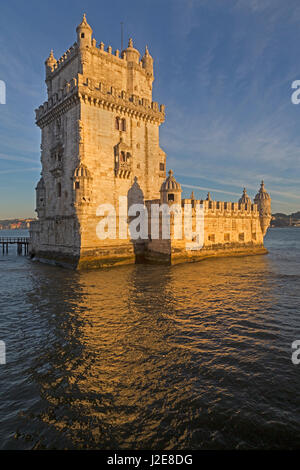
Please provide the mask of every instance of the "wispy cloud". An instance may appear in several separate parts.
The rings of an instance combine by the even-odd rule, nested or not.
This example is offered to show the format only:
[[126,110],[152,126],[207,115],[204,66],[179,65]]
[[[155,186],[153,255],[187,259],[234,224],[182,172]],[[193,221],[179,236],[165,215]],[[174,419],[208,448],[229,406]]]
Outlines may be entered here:
[[0,170],[0,174],[11,174],[18,173],[29,172],[40,171],[40,168],[38,167],[33,167],[31,168],[22,168],[14,169]]
[[13,156],[6,154],[4,154],[0,153],[0,160],[14,161],[17,162],[35,163],[38,163],[38,160],[36,159],[26,157],[18,156]]

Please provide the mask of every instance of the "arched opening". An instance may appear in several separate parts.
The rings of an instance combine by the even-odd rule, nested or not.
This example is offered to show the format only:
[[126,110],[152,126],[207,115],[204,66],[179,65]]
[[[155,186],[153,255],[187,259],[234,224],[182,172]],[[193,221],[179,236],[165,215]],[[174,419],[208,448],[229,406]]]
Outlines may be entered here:
[[120,118],[118,117],[116,117],[115,122],[115,129],[118,130],[120,129],[120,122],[119,124]]
[[124,117],[122,120],[122,131],[126,131],[126,121]]
[[61,183],[59,183],[61,182],[57,183],[57,197],[61,197]]

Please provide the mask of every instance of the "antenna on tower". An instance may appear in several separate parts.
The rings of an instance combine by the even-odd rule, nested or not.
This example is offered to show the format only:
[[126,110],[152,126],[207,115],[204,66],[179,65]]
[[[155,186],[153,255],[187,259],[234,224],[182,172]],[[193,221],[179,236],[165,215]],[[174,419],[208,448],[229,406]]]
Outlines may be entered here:
[[121,22],[120,25],[121,23],[121,53],[123,50],[123,24],[125,23]]

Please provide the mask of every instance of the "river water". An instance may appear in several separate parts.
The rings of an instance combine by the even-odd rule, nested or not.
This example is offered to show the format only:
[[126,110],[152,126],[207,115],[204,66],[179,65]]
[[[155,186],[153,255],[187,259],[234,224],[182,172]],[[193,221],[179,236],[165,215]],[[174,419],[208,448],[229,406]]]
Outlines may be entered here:
[[170,267],[138,265],[95,271],[75,272],[41,264],[16,255],[16,248],[12,246],[8,255],[0,255],[0,339],[6,342],[6,365],[0,365],[0,449],[243,449],[300,448],[300,367],[291,362],[291,343],[300,337],[300,228],[270,229],[265,242],[270,255],[239,258],[216,259]]

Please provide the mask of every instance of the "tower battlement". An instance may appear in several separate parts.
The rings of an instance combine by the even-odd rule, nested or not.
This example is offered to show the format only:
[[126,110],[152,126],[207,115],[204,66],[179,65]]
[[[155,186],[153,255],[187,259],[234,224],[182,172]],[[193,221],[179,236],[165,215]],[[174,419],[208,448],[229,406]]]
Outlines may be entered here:
[[241,215],[242,214],[246,215],[253,214],[258,214],[258,208],[257,204],[253,203],[240,203],[220,201],[211,201],[199,199],[200,200],[193,199],[189,199],[185,198],[180,201],[183,208],[185,204],[186,205],[191,205],[194,209],[198,204],[203,205],[204,213],[209,214],[223,214],[229,216],[233,216],[237,214]]
[[[142,119],[148,119],[160,123],[164,122],[165,116],[165,106],[153,101],[151,102],[147,99],[133,94],[129,96],[125,90],[120,90],[109,84],[96,81],[92,78],[85,77],[78,73],[77,78],[73,78],[68,82],[57,92],[52,94],[50,98],[46,101],[39,108],[35,110],[36,114],[36,121],[39,126],[43,126],[42,118],[52,111],[66,100],[73,96],[84,101],[86,103],[96,106],[106,107],[117,110],[123,113],[131,114]],[[76,99],[72,101],[76,104]]]

